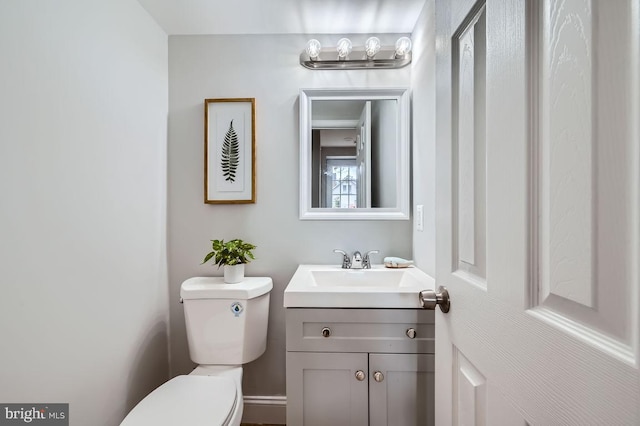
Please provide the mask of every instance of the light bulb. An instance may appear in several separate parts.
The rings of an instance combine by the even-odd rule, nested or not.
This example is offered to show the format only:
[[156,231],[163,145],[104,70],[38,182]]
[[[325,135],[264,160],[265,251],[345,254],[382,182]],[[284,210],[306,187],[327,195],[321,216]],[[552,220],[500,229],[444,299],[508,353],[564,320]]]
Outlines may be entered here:
[[339,58],[342,59],[346,58],[352,50],[352,45],[351,41],[347,38],[343,38],[338,41],[337,46],[337,50]]
[[316,60],[318,57],[321,49],[321,45],[319,41],[315,39],[310,39],[307,43],[305,50],[308,55],[312,60]]
[[407,37],[402,37],[397,40],[395,47],[395,51],[396,57],[403,56],[410,52],[412,47],[412,43],[410,39]]
[[376,37],[371,37],[366,40],[365,45],[365,50],[366,54],[369,59],[373,58],[379,51],[380,49],[380,40]]

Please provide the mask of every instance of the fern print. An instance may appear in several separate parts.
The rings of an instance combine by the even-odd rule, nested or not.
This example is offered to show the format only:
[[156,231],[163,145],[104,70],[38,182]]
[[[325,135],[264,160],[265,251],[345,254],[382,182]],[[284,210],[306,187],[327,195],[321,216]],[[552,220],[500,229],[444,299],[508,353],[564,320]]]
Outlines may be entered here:
[[235,182],[236,176],[236,172],[239,162],[239,144],[237,135],[233,127],[233,120],[231,120],[229,128],[225,135],[224,142],[222,147],[221,164],[223,175],[226,181]]

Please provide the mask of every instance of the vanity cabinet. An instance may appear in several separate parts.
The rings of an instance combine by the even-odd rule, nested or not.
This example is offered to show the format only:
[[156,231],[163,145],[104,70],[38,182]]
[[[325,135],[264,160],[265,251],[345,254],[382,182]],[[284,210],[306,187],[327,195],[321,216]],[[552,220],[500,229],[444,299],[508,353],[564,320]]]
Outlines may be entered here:
[[350,426],[372,426],[391,425],[396,426],[433,425],[434,399],[434,311],[406,309],[326,309],[288,308],[287,316],[287,426],[341,425]]

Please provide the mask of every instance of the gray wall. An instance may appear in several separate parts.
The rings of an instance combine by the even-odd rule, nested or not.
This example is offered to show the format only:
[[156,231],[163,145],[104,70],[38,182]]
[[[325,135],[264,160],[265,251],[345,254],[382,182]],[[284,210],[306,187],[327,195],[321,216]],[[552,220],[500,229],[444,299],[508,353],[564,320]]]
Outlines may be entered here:
[[419,267],[435,278],[436,247],[435,228],[435,180],[436,176],[435,163],[435,131],[436,127],[435,114],[435,45],[435,12],[433,0],[427,0],[412,35],[413,49],[412,72],[412,115],[413,125],[412,130],[413,158],[412,181],[414,214],[416,205],[424,205],[424,231],[413,230],[413,257]]
[[50,1],[0,1],[0,219],[0,402],[70,402],[71,425],[117,425],[133,405],[168,377],[168,312],[166,264],[166,128],[168,108],[167,37],[135,0],[66,0]]
[[[283,292],[299,263],[340,263],[340,257],[331,252],[335,247],[351,251],[377,249],[382,252],[373,260],[380,263],[383,256],[394,255],[410,258],[412,250],[412,229],[410,221],[299,221],[298,216],[298,94],[300,88],[329,87],[408,87],[411,82],[411,67],[399,70],[309,71],[298,64],[298,57],[310,36],[296,35],[290,36],[262,35],[258,36],[170,36],[169,41],[169,141],[168,162],[169,184],[168,198],[169,238],[168,242],[171,322],[171,356],[172,374],[187,373],[193,365],[188,356],[182,305],[178,304],[180,284],[191,276],[221,275],[221,269],[200,263],[213,238],[242,238],[257,245],[256,260],[246,267],[247,276],[273,276],[267,351],[261,358],[245,367],[244,391],[246,395],[276,395],[285,393],[285,311],[283,307]],[[248,205],[204,205],[203,200],[203,99],[227,97],[256,97],[257,203]],[[317,36],[323,45],[335,44],[335,37]],[[353,44],[364,44],[365,35],[352,35]],[[391,35],[382,44],[394,44],[397,36]]]

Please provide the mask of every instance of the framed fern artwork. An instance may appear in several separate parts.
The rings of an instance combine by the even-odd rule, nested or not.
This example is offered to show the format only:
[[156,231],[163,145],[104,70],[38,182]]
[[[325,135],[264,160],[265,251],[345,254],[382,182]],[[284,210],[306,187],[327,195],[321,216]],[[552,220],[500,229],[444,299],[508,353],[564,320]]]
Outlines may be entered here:
[[226,99],[205,99],[205,167],[204,200],[205,204],[226,204],[255,203],[255,98],[230,98]]

